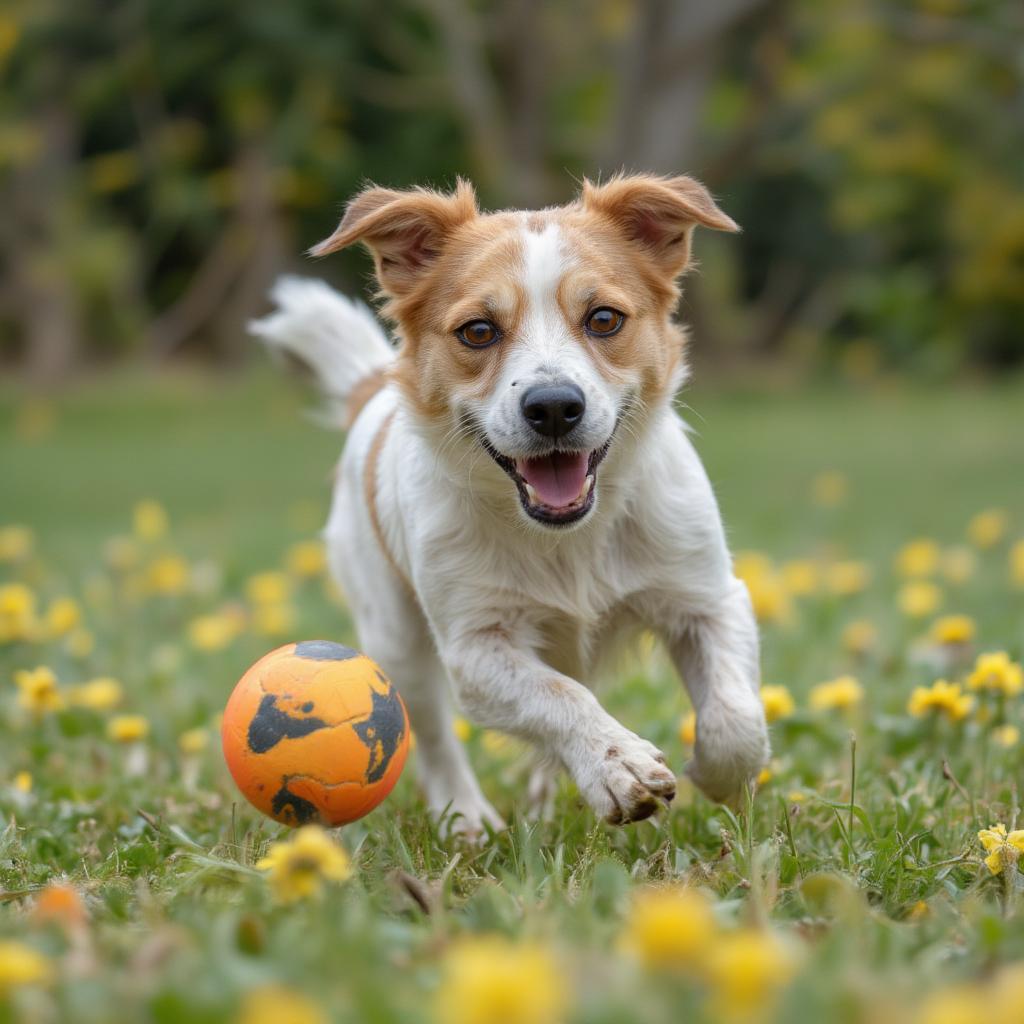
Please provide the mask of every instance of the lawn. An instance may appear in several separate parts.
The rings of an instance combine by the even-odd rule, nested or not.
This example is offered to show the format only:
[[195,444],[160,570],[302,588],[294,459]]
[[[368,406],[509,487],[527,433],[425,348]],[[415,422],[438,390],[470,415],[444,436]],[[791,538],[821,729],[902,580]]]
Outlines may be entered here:
[[[458,722],[487,794],[512,826],[477,846],[448,837],[427,819],[411,767],[380,809],[334,836],[351,861],[349,877],[289,902],[286,878],[255,863],[288,833],[241,800],[221,760],[216,721],[235,680],[264,651],[292,639],[328,637],[355,643],[342,599],[323,578],[316,539],[341,438],[304,417],[310,397],[292,381],[249,375],[98,378],[46,402],[0,386],[0,804],[6,823],[0,851],[0,1021],[450,1022],[454,1024],[719,1020],[960,1022],[1021,1019],[1024,942],[1016,845],[982,829],[1017,826],[1022,759],[1019,661],[1024,651],[1024,386],[935,391],[901,384],[846,390],[689,390],[687,415],[722,504],[731,539],[763,622],[763,666],[773,727],[774,761],[751,802],[737,813],[707,803],[684,782],[670,815],[619,831],[597,824],[566,783],[551,821],[533,825],[518,815],[528,765],[514,741]],[[678,772],[686,761],[687,702],[658,651],[643,648],[604,692],[607,704],[631,727],[661,746]],[[974,673],[977,655],[1003,651],[1008,661]]]

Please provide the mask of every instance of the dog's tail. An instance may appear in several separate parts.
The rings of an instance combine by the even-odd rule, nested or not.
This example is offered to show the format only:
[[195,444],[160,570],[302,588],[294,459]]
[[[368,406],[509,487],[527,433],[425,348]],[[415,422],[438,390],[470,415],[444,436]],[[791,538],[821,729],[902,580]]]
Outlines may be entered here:
[[386,370],[395,358],[395,352],[374,313],[366,305],[349,299],[320,280],[285,275],[275,283],[270,294],[277,307],[275,311],[248,324],[249,331],[263,342],[272,353],[296,358],[311,369],[333,408],[345,425],[351,425],[359,411],[386,381]]

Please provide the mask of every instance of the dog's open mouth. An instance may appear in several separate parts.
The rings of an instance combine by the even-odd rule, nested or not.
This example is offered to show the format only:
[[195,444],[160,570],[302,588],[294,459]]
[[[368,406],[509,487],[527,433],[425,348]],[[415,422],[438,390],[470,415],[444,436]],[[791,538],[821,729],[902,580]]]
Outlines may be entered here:
[[588,451],[566,451],[556,450],[541,456],[513,459],[501,454],[486,440],[481,441],[490,455],[515,483],[523,509],[532,518],[547,525],[562,526],[577,522],[590,511],[594,504],[598,468],[607,453],[611,443],[610,439],[601,447]]

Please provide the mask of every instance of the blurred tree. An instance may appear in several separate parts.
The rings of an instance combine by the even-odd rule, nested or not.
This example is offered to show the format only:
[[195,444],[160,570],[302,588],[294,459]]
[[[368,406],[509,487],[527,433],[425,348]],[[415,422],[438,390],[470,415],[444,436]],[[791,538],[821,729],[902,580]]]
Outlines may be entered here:
[[[687,313],[705,350],[750,360],[845,349],[918,366],[953,367],[966,358],[996,366],[1024,360],[1024,180],[1024,67],[1019,58],[1024,8],[991,0],[580,0],[378,0],[213,0],[77,0],[9,0],[0,16],[0,197],[9,213],[0,227],[0,356],[48,377],[127,352],[163,358],[183,352],[234,360],[244,351],[243,321],[260,309],[268,282],[332,227],[333,211],[364,182],[449,184],[458,172],[472,177],[486,205],[541,205],[569,198],[575,177],[606,175],[620,168],[693,173],[707,181],[746,228],[739,242],[704,245],[705,271],[687,286]],[[369,266],[360,253],[316,269],[355,289]]]

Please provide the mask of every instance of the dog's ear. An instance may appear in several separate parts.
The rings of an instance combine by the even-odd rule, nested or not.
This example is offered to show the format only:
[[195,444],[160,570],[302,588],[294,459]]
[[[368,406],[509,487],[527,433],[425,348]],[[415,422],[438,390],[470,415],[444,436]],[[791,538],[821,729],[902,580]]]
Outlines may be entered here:
[[370,187],[351,199],[335,232],[310,250],[311,255],[322,256],[361,241],[370,249],[375,261],[377,277],[384,292],[396,296],[406,293],[414,284],[418,276],[439,254],[447,236],[459,226],[477,216],[476,196],[471,184],[460,178],[453,193],[443,193],[421,188],[402,191]]
[[662,271],[673,278],[684,270],[688,261],[693,230],[698,225],[730,232],[740,231],[739,226],[716,205],[709,192],[700,182],[688,176],[666,177],[639,174],[616,176],[604,184],[596,185],[585,179],[582,198],[585,209],[600,213],[613,220],[629,239],[643,247]]

